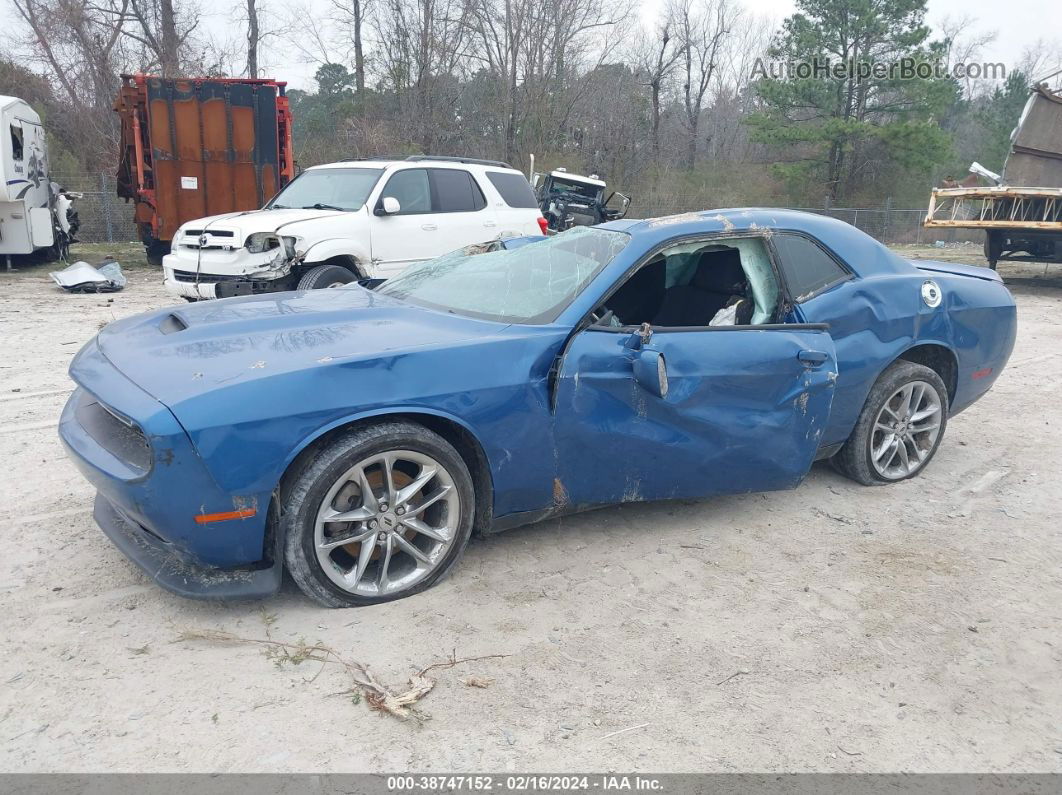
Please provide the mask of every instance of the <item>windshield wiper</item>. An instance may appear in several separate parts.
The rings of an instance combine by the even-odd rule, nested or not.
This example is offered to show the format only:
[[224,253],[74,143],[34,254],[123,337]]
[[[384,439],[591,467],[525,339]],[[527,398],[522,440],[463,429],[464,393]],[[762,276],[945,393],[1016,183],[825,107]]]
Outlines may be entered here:
[[331,210],[340,211],[345,211],[344,208],[339,207],[332,205],[320,203],[315,203],[315,204],[308,206],[301,207],[304,209]]
[[290,209],[290,207],[282,205],[277,204],[273,204],[267,209]]

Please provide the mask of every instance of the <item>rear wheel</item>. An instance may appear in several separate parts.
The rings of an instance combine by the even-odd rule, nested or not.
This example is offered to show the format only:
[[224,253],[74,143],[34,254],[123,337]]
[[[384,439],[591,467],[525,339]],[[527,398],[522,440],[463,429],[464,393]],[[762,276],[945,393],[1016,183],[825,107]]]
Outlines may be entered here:
[[897,361],[888,367],[872,388],[852,435],[832,461],[841,473],[865,485],[882,485],[913,477],[923,470],[935,453],[944,434],[948,417],[948,392],[940,376],[928,367],[905,361]]
[[341,266],[324,264],[313,267],[303,274],[297,285],[297,290],[305,290],[340,287],[355,280],[356,276],[349,270]]
[[421,426],[410,423],[383,423],[362,428],[337,438],[310,459],[295,480],[284,501],[285,563],[294,580],[309,597],[328,607],[360,606],[394,600],[425,590],[443,578],[461,556],[472,530],[475,500],[472,479],[460,454],[443,438]]
[[999,232],[988,230],[986,234],[984,245],[984,254],[988,262],[991,269],[996,270],[998,261],[1002,254],[1004,238]]
[[171,251],[170,243],[166,241],[153,240],[145,245],[145,253],[148,263],[154,266],[162,266],[163,257]]

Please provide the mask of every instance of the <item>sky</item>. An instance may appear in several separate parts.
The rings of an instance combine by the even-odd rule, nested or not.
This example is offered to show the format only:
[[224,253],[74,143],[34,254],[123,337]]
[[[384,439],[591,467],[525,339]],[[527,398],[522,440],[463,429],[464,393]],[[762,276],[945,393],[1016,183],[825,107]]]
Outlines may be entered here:
[[[929,0],[927,20],[935,28],[943,19],[969,17],[974,21],[974,29],[980,33],[995,31],[996,39],[984,47],[979,60],[1003,63],[1009,71],[1017,64],[1026,48],[1043,39],[1053,53],[1062,53],[1062,3],[1057,0]],[[282,36],[271,40],[269,50],[264,59],[266,63],[265,76],[288,81],[290,87],[311,90],[316,88],[313,76],[317,65],[306,62],[296,48],[284,45]],[[751,12],[779,23],[795,9],[792,0],[744,0],[743,5]],[[233,15],[225,11],[218,11],[203,20],[204,26],[216,36],[241,37],[243,32],[234,30]],[[637,7],[643,23],[650,24],[664,4],[664,0],[643,0]],[[16,22],[17,17],[10,0],[0,0],[0,24]],[[278,16],[283,15],[287,6],[299,0],[266,0],[259,5],[270,7]],[[325,17],[330,0],[305,0]],[[1055,63],[1053,68],[1062,68],[1062,63]],[[204,7],[211,8],[211,3],[203,3]]]
[[[996,31],[996,38],[984,48],[978,60],[1003,63],[1010,71],[1020,59],[1025,49],[1041,38],[1053,44],[1052,52],[1062,53],[1062,3],[1057,0],[929,0],[927,19],[933,28],[946,18],[959,19],[965,16],[973,20],[973,29],[980,33]],[[290,87],[314,90],[315,65],[301,62],[297,52],[284,53],[274,52],[270,57],[270,69],[278,79],[288,79]],[[744,0],[743,5],[751,12],[779,23],[796,9],[792,0]],[[637,7],[643,24],[651,24],[664,4],[664,0],[643,0]],[[327,0],[312,0],[326,6]],[[1062,63],[1057,63],[1053,68],[1062,68]]]

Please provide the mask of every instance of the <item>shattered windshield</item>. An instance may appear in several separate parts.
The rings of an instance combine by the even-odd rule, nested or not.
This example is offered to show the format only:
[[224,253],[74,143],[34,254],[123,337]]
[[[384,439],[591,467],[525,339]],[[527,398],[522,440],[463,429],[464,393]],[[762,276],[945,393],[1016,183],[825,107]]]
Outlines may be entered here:
[[570,193],[592,201],[598,200],[602,191],[601,187],[584,183],[554,178],[551,187],[551,193]]
[[519,248],[472,255],[457,252],[415,265],[377,288],[377,292],[416,304],[470,316],[517,323],[550,322],[629,241],[628,234],[591,227],[576,227],[565,232]]
[[308,169],[290,183],[267,205],[267,209],[286,209],[291,208],[312,209],[356,210],[361,208],[382,173],[382,169],[371,168]]

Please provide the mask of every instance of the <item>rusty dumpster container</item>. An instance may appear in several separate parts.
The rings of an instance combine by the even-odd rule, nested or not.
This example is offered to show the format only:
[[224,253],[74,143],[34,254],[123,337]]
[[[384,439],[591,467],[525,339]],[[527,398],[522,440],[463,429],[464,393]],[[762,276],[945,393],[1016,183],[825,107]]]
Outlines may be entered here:
[[259,208],[294,176],[291,114],[284,81],[201,78],[166,79],[139,74],[124,75],[115,108],[121,119],[120,161],[117,177],[117,195],[136,203],[134,221],[151,263],[160,264],[178,227],[187,221],[206,216]]

